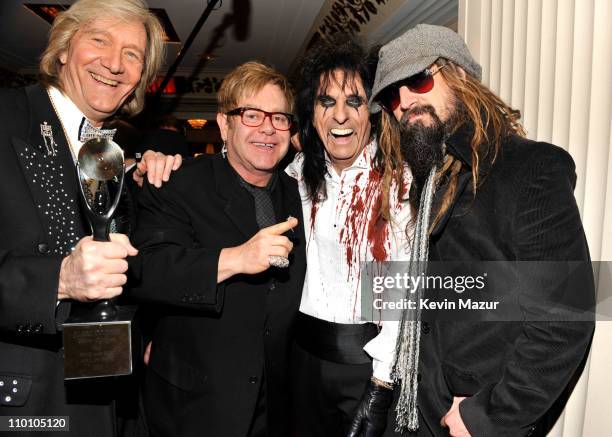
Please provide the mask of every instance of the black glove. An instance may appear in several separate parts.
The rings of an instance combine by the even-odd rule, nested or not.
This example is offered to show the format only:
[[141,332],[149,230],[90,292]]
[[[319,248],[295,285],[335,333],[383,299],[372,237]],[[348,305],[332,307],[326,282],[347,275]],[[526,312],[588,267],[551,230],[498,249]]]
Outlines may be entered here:
[[393,390],[377,384],[372,381],[369,381],[355,413],[353,420],[349,429],[348,437],[378,437],[382,435],[386,429],[388,412],[393,400]]

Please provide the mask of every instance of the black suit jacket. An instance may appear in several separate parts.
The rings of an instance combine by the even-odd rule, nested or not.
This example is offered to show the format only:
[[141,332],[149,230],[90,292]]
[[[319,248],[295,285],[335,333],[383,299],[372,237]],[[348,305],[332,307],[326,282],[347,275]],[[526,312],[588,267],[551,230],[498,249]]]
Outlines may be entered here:
[[[239,184],[237,176],[226,160],[217,155],[212,157],[204,156],[187,163],[160,189],[147,187],[139,198],[139,221],[134,240],[140,252],[137,262],[133,263],[134,285],[130,293],[138,299],[159,304],[166,309],[153,334],[153,347],[144,388],[144,402],[148,424],[153,435],[193,436],[202,435],[237,437],[246,435],[253,415],[262,379],[266,381],[269,430],[271,436],[287,436],[288,386],[287,363],[290,331],[298,310],[305,271],[305,244],[302,224],[287,234],[294,242],[290,267],[286,269],[271,269],[259,275],[237,275],[217,285],[216,280],[219,254],[222,248],[241,245],[258,232],[252,196]],[[279,222],[289,216],[302,218],[301,203],[295,180],[280,172],[272,196],[276,216]]]
[[[419,407],[433,433],[438,436],[448,436],[448,430],[440,427],[440,420],[450,407],[453,396],[469,396],[459,405],[462,419],[473,436],[519,436],[529,434],[566,387],[588,350],[594,327],[593,322],[439,322],[423,325],[419,395]],[[487,159],[481,157],[480,177],[482,182],[474,197],[471,181],[470,129],[462,128],[447,141],[448,151],[463,162],[463,169],[459,176],[457,193],[449,210],[432,232],[430,242],[430,261],[583,261],[586,266],[590,265],[588,248],[573,193],[576,178],[572,158],[563,150],[550,144],[538,143],[515,136],[506,139],[494,165],[486,164]],[[555,287],[539,287],[521,276],[523,296],[517,296],[517,310],[521,312],[545,313],[548,309],[545,302],[554,297],[544,293],[555,292]],[[581,307],[593,309],[594,301],[594,286],[590,268],[578,282],[583,286],[570,293],[581,301]],[[505,283],[495,292],[503,294],[516,292],[515,284]],[[548,277],[552,283],[558,278]]]
[[[54,242],[49,239],[49,221],[45,211],[50,196],[39,172],[32,178],[32,169],[42,168],[49,163],[45,151],[40,125],[45,122],[52,127],[57,149],[53,167],[48,173],[62,179],[66,193],[66,201],[78,202],[75,167],[66,142],[61,125],[53,110],[46,92],[41,86],[35,85],[25,89],[0,91],[0,359],[0,381],[5,382],[0,388],[0,416],[23,415],[70,415],[70,436],[115,436],[114,413],[110,407],[111,385],[106,381],[72,382],[65,385],[63,378],[63,360],[59,327],[69,313],[69,304],[56,305],[60,267],[63,255],[53,253]],[[74,214],[75,238],[82,237],[84,226],[77,207]]]

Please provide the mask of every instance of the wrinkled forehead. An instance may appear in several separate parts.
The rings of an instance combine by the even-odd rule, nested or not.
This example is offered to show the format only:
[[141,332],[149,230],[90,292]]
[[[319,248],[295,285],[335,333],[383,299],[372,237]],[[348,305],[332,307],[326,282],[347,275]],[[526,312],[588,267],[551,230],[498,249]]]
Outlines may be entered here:
[[365,91],[362,79],[360,75],[357,71],[347,70],[333,70],[321,74],[319,81],[319,86],[317,92],[318,96],[330,94],[330,90],[341,90],[346,95],[360,95],[365,97]]
[[130,45],[144,53],[147,48],[148,40],[147,30],[144,23],[137,16],[129,15],[124,16],[102,15],[89,19],[81,24],[72,38],[77,35],[98,34],[103,34],[113,38],[125,45]]
[[146,32],[145,23],[136,15],[125,14],[123,15],[106,13],[106,14],[97,15],[83,21],[79,26],[78,31],[86,32],[90,31],[105,30],[109,31],[118,26],[124,26],[135,27]]
[[287,112],[288,110],[288,102],[280,86],[272,82],[268,82],[258,87],[250,86],[237,93],[236,102],[237,106],[247,106],[270,111]]

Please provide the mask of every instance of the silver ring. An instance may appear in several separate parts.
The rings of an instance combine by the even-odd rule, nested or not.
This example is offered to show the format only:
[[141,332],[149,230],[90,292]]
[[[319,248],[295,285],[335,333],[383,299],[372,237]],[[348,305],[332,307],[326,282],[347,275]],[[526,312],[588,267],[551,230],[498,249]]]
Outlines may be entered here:
[[268,257],[269,264],[274,267],[281,268],[286,268],[289,266],[289,262],[288,258],[281,256],[272,255]]

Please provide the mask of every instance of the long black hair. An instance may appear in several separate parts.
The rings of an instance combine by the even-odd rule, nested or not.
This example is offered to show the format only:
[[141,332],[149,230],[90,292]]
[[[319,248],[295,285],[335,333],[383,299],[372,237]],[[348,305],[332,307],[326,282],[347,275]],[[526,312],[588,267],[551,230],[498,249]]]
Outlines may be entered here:
[[[303,175],[309,197],[313,203],[326,198],[325,174],[326,170],[324,145],[314,126],[313,122],[315,106],[320,87],[324,90],[333,79],[335,70],[343,73],[343,81],[342,86],[349,86],[353,79],[360,78],[366,93],[366,98],[370,98],[377,60],[377,49],[368,51],[353,37],[337,33],[332,39],[320,40],[311,47],[300,64],[296,104],[296,113],[299,125],[298,130],[304,158]],[[371,134],[375,134],[376,124],[371,116],[372,127]]]

